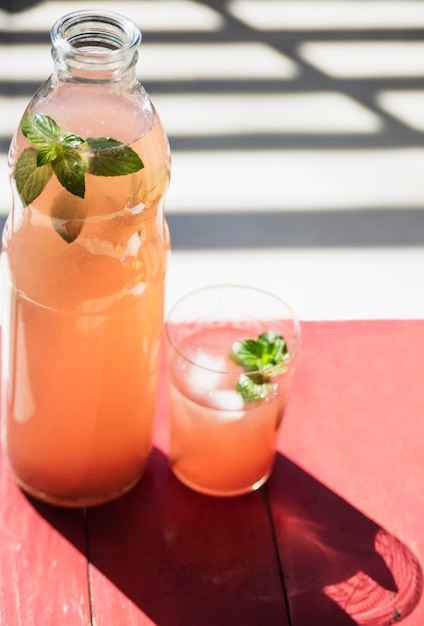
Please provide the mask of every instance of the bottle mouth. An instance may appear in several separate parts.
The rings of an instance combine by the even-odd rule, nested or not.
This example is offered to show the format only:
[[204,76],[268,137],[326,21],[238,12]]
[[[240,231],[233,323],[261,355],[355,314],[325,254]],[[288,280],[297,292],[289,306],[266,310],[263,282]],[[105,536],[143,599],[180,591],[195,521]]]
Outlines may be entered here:
[[86,69],[100,66],[104,69],[118,67],[127,59],[136,59],[136,52],[142,37],[140,31],[132,21],[117,13],[106,11],[98,13],[88,10],[72,12],[59,19],[54,25],[51,31],[52,46],[52,54],[55,61],[61,60],[66,64],[75,67],[80,66]]

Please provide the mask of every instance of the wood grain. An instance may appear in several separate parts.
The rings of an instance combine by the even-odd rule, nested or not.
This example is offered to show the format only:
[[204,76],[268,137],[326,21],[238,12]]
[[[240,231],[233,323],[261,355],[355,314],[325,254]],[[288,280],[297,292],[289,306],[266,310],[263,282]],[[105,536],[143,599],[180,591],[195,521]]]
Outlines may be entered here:
[[87,581],[87,563],[84,553],[84,532],[82,511],[64,511],[40,504],[27,498],[13,482],[4,463],[0,458],[0,626],[86,626],[90,624],[90,611]]

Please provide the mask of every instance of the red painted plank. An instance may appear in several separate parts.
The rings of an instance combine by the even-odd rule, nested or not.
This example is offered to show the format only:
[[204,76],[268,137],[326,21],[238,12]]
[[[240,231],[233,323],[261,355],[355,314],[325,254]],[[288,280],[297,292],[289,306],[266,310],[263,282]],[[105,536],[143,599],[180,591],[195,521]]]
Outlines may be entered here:
[[63,511],[31,501],[13,483],[8,470],[0,456],[0,626],[89,626],[90,614],[87,579],[87,563],[84,554],[84,540],[82,511]]
[[293,626],[309,626],[313,624],[384,626],[397,623],[413,626],[424,623],[423,580],[424,550],[422,480],[424,465],[424,373],[422,353],[424,344],[424,321],[372,321],[304,324],[304,337],[293,390],[280,441],[280,453],[268,488],[287,588]]
[[217,499],[194,493],[179,483],[170,472],[163,450],[165,444],[164,407],[163,402],[160,407],[155,449],[147,473],[141,482],[132,492],[116,502],[88,511],[93,611],[97,626],[108,626],[119,623],[128,626],[155,624],[162,626],[196,626],[277,624],[287,626],[285,601],[263,492],[232,499]]

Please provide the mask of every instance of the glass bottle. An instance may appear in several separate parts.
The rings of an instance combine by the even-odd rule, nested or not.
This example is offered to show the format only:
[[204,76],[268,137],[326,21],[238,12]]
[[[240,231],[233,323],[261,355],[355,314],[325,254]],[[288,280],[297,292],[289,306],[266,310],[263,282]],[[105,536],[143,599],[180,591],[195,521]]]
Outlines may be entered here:
[[8,155],[14,204],[3,232],[3,258],[6,299],[2,314],[3,415],[2,436],[7,461],[17,483],[32,496],[62,506],[85,506],[105,502],[123,494],[140,480],[151,450],[158,385],[163,325],[164,291],[169,235],[162,208],[170,176],[170,147],[157,113],[135,73],[141,33],[129,19],[110,12],[77,11],[60,19],[52,28],[53,73],[31,99],[12,141]]

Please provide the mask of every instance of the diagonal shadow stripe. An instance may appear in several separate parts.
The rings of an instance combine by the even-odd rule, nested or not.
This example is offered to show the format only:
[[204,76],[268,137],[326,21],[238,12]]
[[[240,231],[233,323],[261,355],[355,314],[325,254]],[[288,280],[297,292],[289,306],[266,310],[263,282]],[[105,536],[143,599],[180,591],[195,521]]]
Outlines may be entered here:
[[172,246],[174,250],[237,248],[308,247],[362,247],[415,246],[424,245],[424,211],[399,209],[385,210],[289,212],[281,213],[263,212],[256,214],[230,213],[222,214],[171,214],[166,217],[170,229]]
[[[395,246],[408,247],[424,245],[424,210],[391,210],[304,212],[278,214],[271,212],[265,212],[258,215],[237,213],[219,214],[172,214],[167,216],[173,250],[219,249],[240,248],[260,248],[355,247],[388,247]],[[0,231],[2,231],[6,220],[6,216],[0,216]]]

